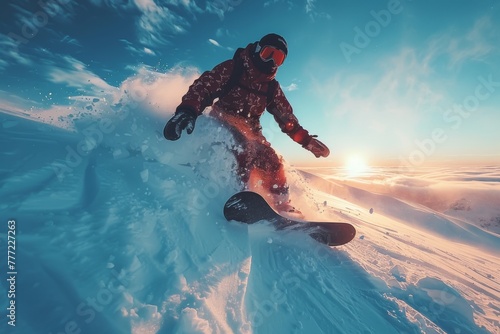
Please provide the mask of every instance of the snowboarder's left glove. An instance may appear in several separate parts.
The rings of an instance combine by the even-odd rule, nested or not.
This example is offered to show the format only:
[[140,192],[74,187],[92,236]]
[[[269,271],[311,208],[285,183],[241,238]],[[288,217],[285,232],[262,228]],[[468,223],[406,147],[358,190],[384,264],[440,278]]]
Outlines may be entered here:
[[195,123],[197,117],[196,113],[190,109],[178,109],[175,114],[167,123],[164,129],[164,136],[166,139],[174,141],[179,139],[183,130],[186,129],[187,133],[190,134],[194,131]]
[[308,142],[308,143],[303,145],[304,148],[312,152],[316,157],[316,158],[323,157],[327,157],[330,153],[330,151],[326,145],[320,141],[316,139],[317,135],[313,135]]

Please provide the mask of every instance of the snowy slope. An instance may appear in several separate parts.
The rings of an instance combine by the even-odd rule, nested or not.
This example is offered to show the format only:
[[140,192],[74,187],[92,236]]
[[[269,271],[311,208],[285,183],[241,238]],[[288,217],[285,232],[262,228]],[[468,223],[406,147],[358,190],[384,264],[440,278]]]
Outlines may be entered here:
[[[176,142],[165,142],[160,133],[165,119],[134,109],[123,115],[120,110],[108,110],[102,115],[72,117],[73,132],[14,115],[0,114],[1,167],[0,174],[1,251],[6,254],[6,220],[15,219],[17,236],[16,327],[8,326],[5,315],[0,325],[2,333],[390,333],[500,333],[500,284],[499,235],[467,222],[468,217],[441,211],[340,179],[333,179],[319,171],[288,169],[295,203],[309,216],[320,219],[350,221],[358,230],[358,237],[348,245],[331,249],[298,232],[276,233],[266,224],[247,226],[224,220],[221,208],[226,199],[241,186],[232,175],[234,160],[226,151],[228,135],[207,117],[198,119],[195,133]],[[7,309],[7,283],[4,279],[0,286],[1,310]],[[499,206],[490,195],[498,192],[498,187],[489,187],[491,213]],[[1,268],[6,268],[5,256],[1,255]]]
[[[500,246],[498,235],[478,228],[473,225],[414,203],[412,206],[398,198],[364,190],[352,186],[353,181],[337,180],[327,182],[322,178],[306,173],[313,183],[324,191],[323,196],[316,194],[318,199],[330,199],[327,193],[334,193],[338,195],[335,208],[327,207],[331,214],[343,216],[352,221],[358,230],[358,235],[363,242],[354,242],[346,246],[352,259],[359,263],[374,279],[384,286],[381,290],[391,299],[397,302],[407,313],[408,318],[419,323],[426,333],[441,332],[452,333],[457,332],[478,333],[487,332],[475,327],[480,324],[493,333],[499,332],[499,284],[498,275],[500,268],[500,263],[498,255]],[[490,197],[490,215],[499,208],[495,198]],[[368,188],[366,183],[360,187]]]

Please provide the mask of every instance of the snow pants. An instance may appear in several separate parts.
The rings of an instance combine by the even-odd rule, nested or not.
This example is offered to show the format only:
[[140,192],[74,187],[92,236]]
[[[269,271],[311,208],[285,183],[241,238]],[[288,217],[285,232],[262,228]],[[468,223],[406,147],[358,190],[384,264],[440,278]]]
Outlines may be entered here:
[[231,132],[236,143],[235,147],[230,148],[235,155],[237,163],[237,172],[242,182],[246,184],[249,190],[254,190],[255,183],[259,183],[260,187],[281,202],[288,200],[288,189],[282,158],[277,154],[263,135],[261,129],[259,122],[253,121],[247,118],[240,116],[212,110],[210,115],[217,119],[226,128]]

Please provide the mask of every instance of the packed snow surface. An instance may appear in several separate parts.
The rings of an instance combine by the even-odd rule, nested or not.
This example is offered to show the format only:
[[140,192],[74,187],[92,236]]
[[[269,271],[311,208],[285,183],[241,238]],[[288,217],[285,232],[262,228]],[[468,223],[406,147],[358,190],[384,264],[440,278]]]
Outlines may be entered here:
[[[310,219],[349,222],[357,228],[357,237],[345,246],[327,248],[301,232],[277,232],[264,222],[249,226],[225,220],[221,211],[225,200],[242,187],[234,176],[234,159],[226,148],[232,145],[228,133],[208,117],[199,117],[194,134],[169,143],[160,135],[166,119],[122,108],[101,115],[70,117],[72,126],[59,127],[69,118],[33,121],[31,116],[0,114],[1,164],[0,168],[1,256],[1,333],[137,333],[500,333],[500,170],[499,166],[422,168],[414,170],[375,168],[355,177],[337,168],[287,168],[293,203]],[[15,298],[7,297],[12,287],[7,280],[8,221],[15,221]],[[15,300],[15,321],[8,317],[10,301]]]

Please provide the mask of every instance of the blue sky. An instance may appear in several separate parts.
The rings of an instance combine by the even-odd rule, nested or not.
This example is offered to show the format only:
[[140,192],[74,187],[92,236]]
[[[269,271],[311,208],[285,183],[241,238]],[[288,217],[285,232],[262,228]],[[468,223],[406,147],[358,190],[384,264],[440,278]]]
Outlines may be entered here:
[[108,96],[109,104],[127,87],[133,87],[137,76],[162,81],[162,86],[148,92],[147,98],[165,114],[165,120],[179,102],[183,91],[196,75],[231,57],[235,49],[255,41],[268,32],[281,33],[289,43],[289,55],[277,76],[302,125],[330,147],[332,154],[329,158],[318,160],[278,131],[269,115],[262,118],[265,132],[276,149],[291,163],[339,165],[355,154],[372,164],[383,161],[420,167],[435,160],[500,161],[500,12],[500,4],[497,0],[471,1],[342,1],[320,0],[280,1],[221,0],[211,1],[173,0],[44,0],[40,1],[9,1],[0,3],[0,109],[15,112],[39,113],[63,109],[80,98]]

